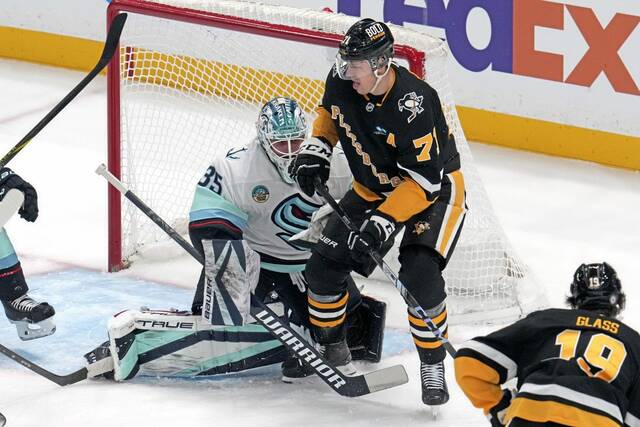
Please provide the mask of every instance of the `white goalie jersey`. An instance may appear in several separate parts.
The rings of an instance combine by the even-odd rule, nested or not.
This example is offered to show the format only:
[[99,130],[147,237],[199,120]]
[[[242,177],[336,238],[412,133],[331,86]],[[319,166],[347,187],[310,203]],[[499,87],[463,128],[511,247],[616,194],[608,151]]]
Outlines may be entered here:
[[[243,239],[261,256],[261,268],[279,272],[291,272],[302,271],[311,253],[299,244],[288,241],[292,236],[306,229],[309,225],[312,214],[324,204],[324,200],[317,194],[310,198],[300,192],[295,184],[285,183],[256,140],[243,147],[230,149],[224,157],[214,159],[197,186],[190,214],[190,222],[204,223],[222,219],[243,231]],[[351,186],[352,178],[346,158],[339,145],[333,152],[330,178],[327,184],[331,195],[340,199]]]

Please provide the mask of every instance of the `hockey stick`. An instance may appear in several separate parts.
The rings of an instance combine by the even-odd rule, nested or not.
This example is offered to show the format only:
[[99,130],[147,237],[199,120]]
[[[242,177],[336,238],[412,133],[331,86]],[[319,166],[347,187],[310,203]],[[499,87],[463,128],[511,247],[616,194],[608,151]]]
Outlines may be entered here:
[[88,374],[87,368],[83,368],[67,375],[59,375],[47,370],[36,364],[28,360],[4,346],[0,343],[0,352],[20,364],[47,379],[61,386],[71,385],[88,378]]
[[[323,358],[319,352],[287,324],[283,322],[276,314],[261,301],[251,294],[251,303],[250,312],[253,318],[266,329],[290,351],[296,354],[301,361],[313,369],[321,379],[342,396],[355,397],[364,395],[408,383],[408,377],[403,365],[396,365],[367,373],[348,377]],[[128,199],[176,242],[201,264],[204,265],[204,260],[202,255],[178,233],[120,181],[107,170],[103,163],[96,170],[97,174],[102,176],[114,187]]]
[[[430,317],[399,279],[397,275],[384,260],[380,254],[371,248],[368,252],[378,266],[398,290],[409,306],[421,316],[432,333],[440,340],[442,344],[453,358],[456,354],[456,350],[450,342],[442,333]],[[347,229],[359,236],[359,230],[351,220],[344,210],[330,194],[326,186],[322,183],[318,177],[315,177],[314,182],[315,189],[326,201],[334,210]]]
[[60,112],[95,78],[110,61],[114,54],[118,45],[120,36],[127,18],[127,13],[121,13],[114,18],[111,24],[100,59],[93,68],[76,87],[75,87],[26,135],[0,160],[0,168],[5,166],[14,157]]

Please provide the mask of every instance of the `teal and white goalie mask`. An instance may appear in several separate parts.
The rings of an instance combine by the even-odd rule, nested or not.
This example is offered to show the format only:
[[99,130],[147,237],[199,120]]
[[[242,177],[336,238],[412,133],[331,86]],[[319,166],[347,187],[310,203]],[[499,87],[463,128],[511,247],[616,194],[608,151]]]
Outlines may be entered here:
[[293,181],[288,172],[288,167],[299,152],[303,143],[307,136],[308,127],[305,114],[296,101],[289,98],[278,97],[269,101],[261,108],[258,120],[256,124],[258,139],[269,159],[275,165],[284,181],[292,185]]

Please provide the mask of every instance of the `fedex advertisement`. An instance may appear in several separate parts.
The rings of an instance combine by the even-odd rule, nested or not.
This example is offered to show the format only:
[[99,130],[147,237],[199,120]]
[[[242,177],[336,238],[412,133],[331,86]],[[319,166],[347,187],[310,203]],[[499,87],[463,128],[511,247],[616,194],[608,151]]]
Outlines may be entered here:
[[[316,9],[326,7],[334,11],[356,16],[364,16],[410,27],[419,26],[435,36],[446,40],[451,53],[449,71],[457,104],[465,107],[575,127],[627,136],[624,141],[640,145],[640,35],[640,2],[628,0],[399,0],[278,0],[269,2]],[[482,125],[466,122],[461,114],[467,133],[473,139],[473,133],[468,128]],[[592,137],[602,139],[591,135],[575,134],[575,138]],[[547,126],[545,132],[554,134]]]
[[[469,139],[494,143],[564,156],[581,158],[640,170],[640,0],[260,0],[265,3],[317,10],[325,9],[354,16],[369,17],[398,25],[418,28],[446,41],[450,52],[448,71],[463,126]],[[26,4],[21,0],[3,0],[0,9],[0,26],[16,27],[101,41],[104,35],[106,0],[42,0]]]

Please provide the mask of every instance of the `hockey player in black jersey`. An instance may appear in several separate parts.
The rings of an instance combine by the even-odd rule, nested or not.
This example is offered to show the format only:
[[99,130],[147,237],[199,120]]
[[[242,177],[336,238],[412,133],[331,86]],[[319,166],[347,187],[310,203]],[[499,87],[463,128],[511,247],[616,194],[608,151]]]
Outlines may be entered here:
[[[20,263],[7,234],[3,226],[0,230],[0,299],[9,322],[15,323],[19,337],[23,340],[29,340],[53,334],[55,330],[53,319],[55,312],[52,306],[45,302],[39,303],[27,295],[28,289]],[[38,215],[37,193],[33,187],[7,167],[0,169],[0,204],[10,190],[18,190],[24,194],[24,202],[18,213],[24,219],[31,222],[35,221]]]
[[[346,284],[351,270],[367,276],[375,266],[368,254],[369,247],[384,253],[393,243],[394,237],[403,227],[405,231],[400,246],[400,279],[446,337],[447,331],[446,293],[442,273],[455,247],[466,213],[464,181],[455,142],[446,122],[438,94],[432,87],[405,69],[392,63],[394,39],[388,25],[369,19],[361,19],[350,28],[341,42],[335,64],[328,75],[322,101],[313,127],[312,138],[306,141],[290,169],[301,190],[309,196],[314,194],[314,180],[319,177],[324,183],[328,178],[333,147],[340,140],[354,178],[353,187],[339,203],[361,231],[352,236],[336,214],[332,215],[307,264],[309,314],[315,336],[326,356],[337,365],[350,366],[351,357],[345,342],[344,315],[348,295]],[[408,314],[410,327],[421,362],[422,398],[427,405],[441,405],[449,399],[444,373],[445,350],[420,316],[409,306]]]
[[[458,350],[455,361],[456,380],[474,406],[482,408],[493,426],[579,426],[583,427],[640,426],[640,335],[616,318],[625,306],[625,296],[615,270],[607,263],[580,265],[575,273],[567,302],[571,309],[549,309],[535,312],[514,324],[483,337],[476,337]],[[513,391],[500,386],[517,376],[517,388]]]

